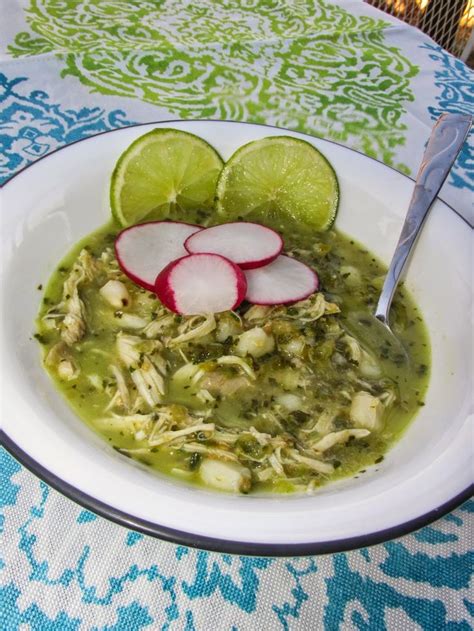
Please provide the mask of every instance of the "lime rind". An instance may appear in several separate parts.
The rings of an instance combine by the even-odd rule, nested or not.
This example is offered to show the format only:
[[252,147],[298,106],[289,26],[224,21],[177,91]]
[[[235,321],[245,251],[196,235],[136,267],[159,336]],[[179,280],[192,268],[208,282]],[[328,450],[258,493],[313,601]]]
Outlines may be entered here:
[[150,131],[133,141],[120,156],[112,173],[110,187],[110,205],[113,219],[121,226],[128,226],[146,219],[165,219],[177,208],[178,215],[173,218],[191,219],[194,212],[212,206],[214,202],[216,181],[223,165],[223,160],[215,149],[203,139],[191,133],[170,128],[161,128]]
[[216,188],[216,211],[221,221],[230,221],[238,217],[269,222],[285,220],[292,220],[321,231],[329,229],[336,218],[340,195],[337,177],[332,166],[326,157],[308,141],[287,136],[274,136],[250,142],[239,148],[226,163],[219,177]]

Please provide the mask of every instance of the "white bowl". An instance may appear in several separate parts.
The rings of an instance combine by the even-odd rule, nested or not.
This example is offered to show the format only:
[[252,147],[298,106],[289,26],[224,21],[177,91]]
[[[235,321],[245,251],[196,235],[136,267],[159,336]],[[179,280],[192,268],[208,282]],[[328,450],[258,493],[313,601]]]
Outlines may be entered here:
[[5,447],[30,469],[66,495],[103,516],[161,538],[202,548],[246,554],[298,555],[342,550],[383,541],[424,525],[459,504],[470,493],[472,420],[470,330],[471,305],[470,228],[460,216],[438,199],[434,205],[411,262],[406,280],[425,316],[432,342],[432,375],[425,405],[398,444],[389,452],[384,461],[361,476],[325,486],[315,496],[235,497],[190,487],[155,473],[117,453],[77,418],[54,387],[41,365],[39,346],[32,337],[40,296],[37,285],[45,283],[60,259],[74,243],[109,219],[108,180],[117,157],[135,138],[156,127],[171,127],[192,132],[212,143],[226,160],[242,144],[261,137],[284,134],[306,139],[326,155],[337,170],[342,198],[336,226],[360,241],[387,263],[393,252],[414,185],[410,179],[361,154],[326,141],[280,129],[249,124],[212,121],[172,122],[127,127],[74,143],[36,162],[11,179],[2,189],[2,320],[0,333],[3,436]]

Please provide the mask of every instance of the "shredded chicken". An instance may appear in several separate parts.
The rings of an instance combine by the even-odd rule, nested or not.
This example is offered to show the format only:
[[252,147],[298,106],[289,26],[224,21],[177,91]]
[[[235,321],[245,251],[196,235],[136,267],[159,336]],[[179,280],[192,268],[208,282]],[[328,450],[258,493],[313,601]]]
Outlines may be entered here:
[[329,474],[333,472],[334,468],[332,464],[321,461],[314,458],[305,457],[295,450],[289,450],[290,457],[297,462],[305,465],[319,473],[325,474]]
[[111,414],[110,416],[99,418],[98,421],[99,425],[116,431],[123,431],[130,434],[134,434],[139,431],[143,431],[147,435],[152,427],[153,419],[153,414],[133,414],[129,415]]
[[214,432],[215,428],[215,425],[211,423],[203,423],[197,425],[185,428],[180,430],[170,431],[165,432],[161,434],[157,437],[149,441],[149,444],[154,447],[165,443],[169,443],[188,435],[193,434],[200,432]]
[[61,337],[68,346],[72,346],[82,338],[86,331],[86,326],[85,307],[79,295],[79,288],[81,284],[87,281],[92,281],[98,273],[100,268],[98,263],[86,249],[83,249],[80,254],[63,286],[63,294],[61,303],[55,309],[64,317],[60,325]]
[[118,333],[116,340],[116,346],[118,355],[121,360],[127,367],[131,367],[138,363],[140,356],[140,352],[138,349],[138,345],[141,340],[139,337]]
[[80,375],[80,370],[73,360],[67,344],[63,341],[62,341],[55,344],[48,353],[45,358],[45,365],[49,367],[55,368],[60,379],[64,381],[70,381],[75,379]]
[[256,377],[255,373],[254,371],[249,364],[249,363],[240,357],[232,355],[226,355],[218,358],[217,363],[220,365],[229,366],[227,365],[235,366],[239,368],[253,381]]
[[383,420],[384,404],[376,397],[365,391],[360,391],[355,394],[351,404],[350,415],[351,420],[356,426],[365,428],[374,431],[380,431],[383,426]]
[[166,335],[172,327],[174,323],[174,315],[168,314],[154,320],[149,323],[143,330],[144,335],[149,339],[156,338],[161,335]]
[[201,443],[190,442],[183,444],[180,448],[181,450],[190,453],[196,453],[208,455],[225,461],[235,462],[239,462],[237,455],[232,452],[219,448],[205,445]]
[[330,449],[336,445],[345,443],[352,437],[357,439],[367,437],[370,433],[370,431],[365,429],[347,429],[328,434],[321,439],[311,444],[311,448],[318,452],[322,453]]
[[158,372],[156,368],[150,360],[145,356],[141,368],[135,368],[131,374],[131,377],[139,393],[148,405],[152,408],[162,402],[165,391],[165,386],[163,377]]
[[122,373],[118,367],[112,364],[110,367],[110,369],[114,376],[116,380],[117,386],[117,391],[121,399],[117,402],[121,405],[127,410],[131,409],[130,408],[130,395],[124,378]]
[[86,331],[85,308],[79,296],[77,288],[75,288],[71,297],[67,300],[66,305],[67,312],[60,326],[61,330],[61,336],[68,346],[72,346],[82,338]]
[[204,337],[213,331],[216,327],[216,321],[213,314],[208,314],[204,316],[195,316],[187,320],[181,328],[180,326],[180,335],[170,340],[169,346],[174,346]]

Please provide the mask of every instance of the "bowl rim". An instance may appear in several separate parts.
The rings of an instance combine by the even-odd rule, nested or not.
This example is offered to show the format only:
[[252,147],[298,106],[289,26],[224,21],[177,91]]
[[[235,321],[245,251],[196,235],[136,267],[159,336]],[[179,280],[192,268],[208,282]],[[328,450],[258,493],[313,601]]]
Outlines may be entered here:
[[0,444],[22,465],[54,489],[76,503],[102,517],[119,525],[170,543],[213,552],[232,554],[243,556],[285,557],[306,556],[343,552],[368,547],[401,537],[432,523],[452,511],[474,495],[474,484],[469,486],[463,491],[444,504],[414,519],[396,526],[366,535],[315,543],[283,544],[279,543],[273,544],[244,542],[205,536],[163,526],[129,514],[105,503],[77,489],[51,472],[36,461],[19,447],[4,431],[0,429]]
[[[120,525],[175,544],[222,553],[227,553],[252,556],[271,556],[280,557],[303,556],[341,552],[378,544],[407,534],[429,524],[455,509],[474,494],[474,484],[470,485],[458,494],[441,505],[413,519],[379,531],[353,537],[348,537],[334,540],[292,544],[282,543],[257,543],[210,537],[180,530],[161,525],[130,514],[114,507],[85,493],[57,476],[35,460],[7,435],[6,431],[0,429],[0,444],[26,468],[57,491],[80,505],[109,520]],[[278,126],[247,121],[236,121],[204,118],[202,119],[173,119],[143,122],[101,132],[71,142],[48,153],[31,163],[24,166],[1,185],[0,189],[7,187],[10,182],[40,161],[73,145],[96,137],[130,128],[154,125],[179,124],[185,122],[197,122],[226,123],[250,125],[293,133],[294,130]],[[319,139],[365,157],[373,161],[413,182],[413,178],[382,162],[358,150],[332,140],[311,134],[303,133],[308,136]],[[440,198],[443,203],[459,218],[470,227],[474,227],[460,212]]]

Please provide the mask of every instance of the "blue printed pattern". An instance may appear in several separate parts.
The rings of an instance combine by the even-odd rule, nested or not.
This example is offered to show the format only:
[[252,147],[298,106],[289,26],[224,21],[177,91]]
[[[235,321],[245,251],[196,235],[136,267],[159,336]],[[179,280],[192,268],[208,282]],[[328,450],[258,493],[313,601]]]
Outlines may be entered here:
[[97,133],[126,126],[132,123],[122,110],[114,110],[108,113],[100,107],[63,110],[59,104],[50,103],[49,95],[41,90],[28,91],[25,85],[26,77],[20,77],[10,80],[5,75],[0,73],[0,186],[9,177],[38,158],[59,147]]
[[[470,501],[450,515],[412,535],[372,548],[330,556],[296,559],[249,558],[198,551],[157,541],[113,524],[63,498],[23,469],[4,451],[0,449],[0,462],[3,475],[0,503],[7,554],[13,565],[2,561],[0,573],[0,628],[13,631],[28,623],[33,631],[137,631],[144,628],[189,631],[213,628],[231,631],[253,629],[348,629],[381,630],[393,628],[394,620],[406,624],[395,628],[420,628],[427,631],[445,629],[464,631],[472,628],[474,605],[469,589],[474,566],[474,555],[465,536],[459,536],[474,526],[474,501]],[[27,581],[34,589],[25,590]],[[52,608],[52,602],[63,604]]]
[[[434,71],[435,85],[442,91],[437,98],[437,105],[427,107],[431,117],[434,121],[444,112],[474,114],[474,73],[463,62],[449,54],[437,45],[426,43],[420,47],[431,51],[429,57],[440,64],[440,69]],[[448,180],[450,184],[460,189],[474,190],[474,128],[473,128],[453,169]]]

